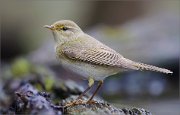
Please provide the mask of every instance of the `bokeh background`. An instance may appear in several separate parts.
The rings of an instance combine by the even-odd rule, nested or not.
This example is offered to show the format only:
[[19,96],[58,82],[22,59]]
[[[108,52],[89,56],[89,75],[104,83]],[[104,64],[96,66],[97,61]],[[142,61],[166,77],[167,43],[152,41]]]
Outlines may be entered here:
[[3,68],[14,60],[20,57],[28,60],[36,64],[49,67],[60,77],[66,80],[71,79],[84,86],[87,87],[86,81],[82,80],[78,75],[67,70],[61,67],[55,57],[53,36],[51,32],[43,28],[43,25],[49,24],[62,19],[69,19],[75,21],[84,31],[122,54],[123,56],[133,60],[166,68],[171,70],[175,73],[168,75],[152,72],[139,72],[135,71],[131,72],[126,72],[115,75],[106,79],[104,84],[99,94],[102,97],[109,102],[114,103],[115,106],[133,106],[140,107],[150,110],[153,114],[162,115],[171,115],[169,114],[177,115],[180,113],[179,106],[180,108],[179,91],[179,67],[180,45],[180,1],[176,0],[162,1],[113,1],[115,2],[107,1],[67,1],[62,1],[2,1],[1,8],[1,74],[3,74]]

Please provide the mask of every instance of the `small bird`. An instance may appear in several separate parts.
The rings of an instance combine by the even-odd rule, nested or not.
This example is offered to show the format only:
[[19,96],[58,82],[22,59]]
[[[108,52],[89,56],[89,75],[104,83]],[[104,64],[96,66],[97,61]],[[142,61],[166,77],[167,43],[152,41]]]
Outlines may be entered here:
[[50,25],[46,25],[43,27],[50,29],[52,32],[56,43],[55,48],[56,52],[56,56],[60,63],[66,68],[68,68],[73,71],[83,76],[88,80],[88,87],[77,99],[77,100],[81,99],[84,94],[93,86],[94,82],[95,81],[99,81],[97,88],[93,94],[89,99],[87,102],[93,102],[93,98],[98,91],[101,86],[102,86],[103,82],[104,79],[109,76],[125,70],[147,70],[165,73],[168,74],[172,74],[173,72],[167,69],[161,68],[154,66],[141,63],[133,61],[124,57],[120,54],[114,50],[99,41],[87,34],[83,32],[79,26],[74,22],[69,20],[61,20],[56,22],[49,26]]

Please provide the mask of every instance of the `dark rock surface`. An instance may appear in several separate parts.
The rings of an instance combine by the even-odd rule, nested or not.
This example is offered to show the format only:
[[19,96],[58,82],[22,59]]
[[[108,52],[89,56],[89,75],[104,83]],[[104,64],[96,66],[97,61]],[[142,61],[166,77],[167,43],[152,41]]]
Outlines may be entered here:
[[65,81],[61,79],[56,78],[55,74],[51,70],[51,69],[40,66],[34,65],[23,59],[20,59],[11,65],[6,67],[7,68],[3,67],[1,71],[3,72],[0,78],[0,114],[11,114],[16,115],[16,114],[45,115],[51,115],[72,114],[76,114],[89,115],[93,114],[102,115],[107,114],[107,115],[111,114],[122,115],[151,115],[151,113],[146,110],[139,108],[117,108],[101,99],[95,97],[93,103],[86,103],[89,98],[87,95],[83,96],[82,100],[79,100],[77,104],[72,104],[76,99],[80,95],[84,89],[73,81]]
[[77,97],[78,96],[71,96],[63,100],[57,104],[53,104],[52,100],[49,93],[43,92],[38,92],[38,90],[34,88],[31,84],[27,83],[20,87],[15,93],[15,99],[9,109],[9,110],[3,112],[2,110],[1,113],[8,114],[12,113],[15,114],[33,114],[31,115],[37,114],[52,115],[71,114],[80,114],[84,115],[95,114],[102,115],[107,114],[107,115],[111,114],[122,115],[151,115],[151,113],[143,109],[139,108],[130,108],[132,109],[124,108],[117,108],[110,104],[102,100],[98,99],[94,99],[94,103],[86,103],[86,102],[88,99],[87,95],[83,97],[82,101],[78,104],[66,107],[66,104],[73,102]]

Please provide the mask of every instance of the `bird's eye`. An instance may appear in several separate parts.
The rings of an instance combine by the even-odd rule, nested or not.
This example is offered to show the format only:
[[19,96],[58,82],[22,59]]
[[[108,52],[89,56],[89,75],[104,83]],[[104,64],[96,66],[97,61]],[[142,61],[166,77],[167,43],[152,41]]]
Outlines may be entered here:
[[66,27],[62,27],[63,32],[64,31],[68,30],[68,28]]

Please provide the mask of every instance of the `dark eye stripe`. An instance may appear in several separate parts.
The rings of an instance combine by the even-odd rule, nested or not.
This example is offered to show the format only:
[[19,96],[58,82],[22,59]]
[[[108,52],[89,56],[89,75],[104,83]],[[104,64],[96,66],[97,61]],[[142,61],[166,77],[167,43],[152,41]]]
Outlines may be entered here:
[[63,32],[64,31],[68,30],[68,28],[66,27],[62,27]]

